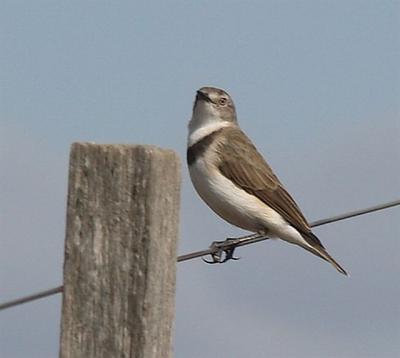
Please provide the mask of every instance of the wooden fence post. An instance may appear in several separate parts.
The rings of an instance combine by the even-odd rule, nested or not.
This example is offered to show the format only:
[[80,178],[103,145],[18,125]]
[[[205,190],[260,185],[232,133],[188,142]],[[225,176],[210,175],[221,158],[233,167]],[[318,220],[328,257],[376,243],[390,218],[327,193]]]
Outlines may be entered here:
[[86,143],[74,143],[71,148],[67,214],[64,272],[64,286],[62,312],[60,358],[171,357],[171,341],[174,313],[176,262],[178,231],[180,176],[180,168],[178,156],[172,150],[163,150],[153,146],[119,145],[101,145]]

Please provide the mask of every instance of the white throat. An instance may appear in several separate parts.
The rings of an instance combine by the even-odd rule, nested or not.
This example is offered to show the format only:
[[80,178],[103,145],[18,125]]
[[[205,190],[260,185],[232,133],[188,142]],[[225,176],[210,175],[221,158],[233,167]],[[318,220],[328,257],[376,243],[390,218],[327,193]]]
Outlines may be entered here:
[[188,134],[188,142],[187,140],[188,147],[192,145],[201,139],[205,137],[211,133],[222,128],[235,125],[234,123],[222,120],[214,115],[202,105],[198,106],[198,104],[194,109],[193,114],[188,126],[189,131]]

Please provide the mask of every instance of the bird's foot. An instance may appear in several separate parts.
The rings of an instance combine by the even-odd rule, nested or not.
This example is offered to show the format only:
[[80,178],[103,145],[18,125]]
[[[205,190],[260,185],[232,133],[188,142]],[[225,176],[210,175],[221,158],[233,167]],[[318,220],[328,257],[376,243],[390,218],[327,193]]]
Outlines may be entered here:
[[230,260],[239,260],[241,257],[234,257],[234,253],[236,246],[239,242],[237,238],[228,238],[223,241],[214,241],[210,246],[211,251],[210,255],[212,260],[207,260],[202,258],[203,261],[209,264],[224,263]]

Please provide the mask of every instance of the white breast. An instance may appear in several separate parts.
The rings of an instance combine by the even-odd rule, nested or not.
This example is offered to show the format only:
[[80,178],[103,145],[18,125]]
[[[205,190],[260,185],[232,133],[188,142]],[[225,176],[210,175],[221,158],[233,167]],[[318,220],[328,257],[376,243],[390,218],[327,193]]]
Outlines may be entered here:
[[214,212],[228,222],[243,229],[254,232],[267,232],[270,238],[277,237],[286,241],[303,246],[310,247],[298,231],[284,220],[281,215],[254,196],[240,189],[228,179],[221,174],[215,167],[213,168],[206,164],[204,159],[201,158],[191,165],[189,169],[192,182],[196,190],[200,196]]
[[[260,200],[256,196],[252,195],[241,189],[223,175],[213,163],[217,162],[215,149],[212,144],[211,147],[199,158],[189,166],[189,170],[192,182],[197,192],[210,208],[221,217],[230,223],[243,229],[255,232],[268,231],[268,237],[274,237],[275,236],[287,241],[305,246],[309,246],[298,231],[287,222],[280,214]],[[202,138],[219,129],[234,124],[225,122],[209,123],[202,127],[197,127],[192,119],[189,132],[188,145],[192,145]]]
[[200,158],[190,166],[190,174],[194,187],[200,196],[210,207],[214,211],[224,219],[234,225],[247,230],[255,232],[261,231],[267,228],[274,231],[275,226],[281,226],[286,224],[281,215],[266,205],[257,198],[240,189],[228,179],[221,174],[218,169],[211,165],[207,165],[204,158]]

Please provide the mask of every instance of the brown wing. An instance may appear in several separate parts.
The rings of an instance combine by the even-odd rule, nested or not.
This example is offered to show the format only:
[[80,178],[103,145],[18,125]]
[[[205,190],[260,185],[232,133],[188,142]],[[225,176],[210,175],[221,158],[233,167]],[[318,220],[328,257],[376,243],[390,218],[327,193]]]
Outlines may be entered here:
[[285,189],[270,167],[248,138],[241,132],[239,128],[227,128],[224,132],[226,135],[226,140],[220,143],[219,147],[220,151],[221,159],[219,166],[220,171],[237,185],[242,188],[247,192],[254,195],[278,212],[285,220],[297,229],[304,235],[308,236],[311,232],[310,227],[295,201]]

